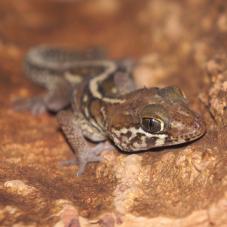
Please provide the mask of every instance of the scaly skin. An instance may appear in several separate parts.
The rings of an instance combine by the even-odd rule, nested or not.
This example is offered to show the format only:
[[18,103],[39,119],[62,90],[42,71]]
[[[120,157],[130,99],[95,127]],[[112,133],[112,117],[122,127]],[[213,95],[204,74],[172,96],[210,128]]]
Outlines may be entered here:
[[108,140],[112,141],[114,145],[123,151],[128,152],[134,152],[152,149],[152,148],[170,146],[195,140],[202,136],[205,132],[205,125],[202,119],[188,107],[187,101],[180,89],[175,87],[134,89],[136,88],[130,76],[132,68],[128,62],[116,62],[103,59],[101,55],[96,53],[87,52],[80,54],[59,49],[44,47],[37,47],[29,51],[26,57],[25,64],[27,74],[31,80],[48,89],[48,94],[31,100],[19,105],[19,108],[28,108],[35,114],[47,111],[53,111],[58,112],[68,106],[70,106],[72,110],[62,111],[58,114],[58,120],[63,131],[78,159],[80,168],[79,167],[78,175],[82,174],[87,163],[94,161],[100,161],[100,152],[113,147],[107,143],[99,144],[92,148],[88,146],[84,137],[95,142],[102,142]]

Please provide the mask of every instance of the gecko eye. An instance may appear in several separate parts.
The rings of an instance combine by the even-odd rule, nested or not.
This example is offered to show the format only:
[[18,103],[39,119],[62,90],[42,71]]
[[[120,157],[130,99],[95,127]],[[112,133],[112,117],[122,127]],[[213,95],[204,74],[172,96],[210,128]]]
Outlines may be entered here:
[[142,122],[142,126],[145,131],[152,133],[157,133],[161,131],[162,129],[162,125],[160,121],[153,118],[143,118],[141,124]]
[[160,133],[165,131],[168,126],[168,118],[167,111],[162,105],[158,104],[148,104],[141,110],[140,115],[140,123],[142,128],[146,131],[150,133]]

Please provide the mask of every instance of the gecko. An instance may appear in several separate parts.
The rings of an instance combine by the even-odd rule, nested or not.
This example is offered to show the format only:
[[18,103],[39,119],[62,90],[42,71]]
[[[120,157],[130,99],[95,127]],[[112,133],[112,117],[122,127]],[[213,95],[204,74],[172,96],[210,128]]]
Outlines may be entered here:
[[[44,46],[38,46],[29,50],[25,57],[25,69],[27,77],[37,84],[46,88],[48,93],[30,99],[17,104],[18,109],[28,109],[34,114],[39,114],[47,111],[56,112],[58,122],[76,157],[76,162],[79,167],[77,173],[78,176],[84,172],[87,163],[102,161],[101,152],[115,147],[125,153],[133,153],[185,143],[198,139],[205,133],[206,129],[203,119],[189,107],[188,101],[181,89],[175,86],[171,86],[162,88],[152,87],[137,88],[132,77],[133,67],[129,62],[125,61],[108,60],[99,51],[89,50],[82,52],[73,51],[59,48]],[[87,142],[94,142],[94,147]]]

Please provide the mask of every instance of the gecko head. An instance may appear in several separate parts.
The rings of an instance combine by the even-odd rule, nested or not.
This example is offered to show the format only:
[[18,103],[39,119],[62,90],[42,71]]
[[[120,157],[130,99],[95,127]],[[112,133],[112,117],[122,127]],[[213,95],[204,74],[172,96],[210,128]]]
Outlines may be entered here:
[[157,90],[153,103],[145,104],[141,109],[139,114],[140,122],[140,126],[147,136],[146,140],[147,147],[152,148],[152,147],[169,146],[183,143],[187,142],[192,141],[202,136],[205,132],[205,125],[203,121],[199,115],[193,111],[188,107],[188,103],[186,97],[180,89],[176,87],[166,87],[168,88],[158,89]]
[[147,150],[153,148],[166,146],[170,146],[187,142],[192,141],[202,136],[205,132],[205,125],[200,116],[189,108],[185,97],[183,93],[179,88],[173,87],[166,87],[168,88],[143,89],[141,93],[142,94],[135,108],[136,113],[133,118],[133,123],[128,127],[121,130],[121,136],[128,135],[128,141],[127,146],[119,148],[128,151],[134,151]]

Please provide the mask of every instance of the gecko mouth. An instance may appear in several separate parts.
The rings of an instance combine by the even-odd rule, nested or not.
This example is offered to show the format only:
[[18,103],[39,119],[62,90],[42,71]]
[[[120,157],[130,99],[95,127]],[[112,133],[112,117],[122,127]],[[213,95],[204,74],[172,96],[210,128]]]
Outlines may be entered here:
[[175,136],[171,136],[166,138],[166,142],[169,144],[179,144],[192,141],[197,139],[201,137],[205,134],[206,130],[205,123],[200,119],[199,121],[195,121],[195,123],[193,125],[193,130],[187,133],[183,133],[179,136],[173,137]]
[[171,145],[172,144],[176,144],[174,145],[181,144],[187,142],[193,141],[197,139],[198,139],[204,135],[204,133],[199,133],[201,134],[194,135],[188,134],[190,135],[185,135],[177,137],[169,137],[171,138],[167,139],[166,143]]

